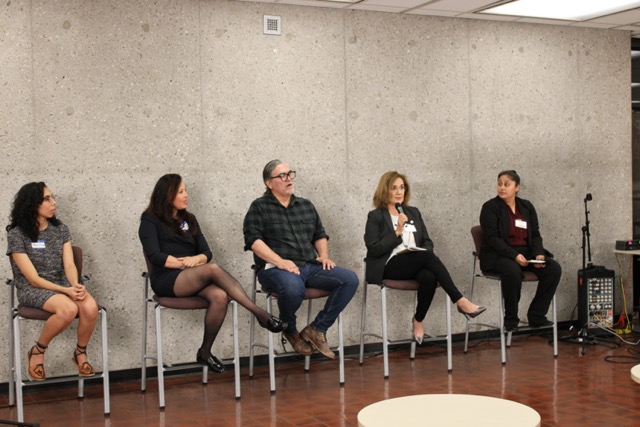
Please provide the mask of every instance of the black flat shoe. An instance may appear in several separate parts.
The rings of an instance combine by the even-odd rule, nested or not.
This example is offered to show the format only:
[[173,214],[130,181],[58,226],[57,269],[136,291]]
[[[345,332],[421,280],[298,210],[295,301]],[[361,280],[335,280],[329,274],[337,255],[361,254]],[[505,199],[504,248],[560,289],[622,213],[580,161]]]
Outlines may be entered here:
[[457,307],[457,311],[462,314],[469,319],[473,319],[481,314],[486,311],[485,307],[480,306],[477,310],[471,313],[464,312],[460,307]]
[[280,319],[274,316],[270,316],[266,323],[266,324],[258,320],[259,325],[263,328],[268,329],[270,332],[277,333],[284,331],[287,328],[288,324],[287,322],[284,322]]
[[516,324],[505,324],[504,327],[504,331],[507,333],[512,333],[517,331],[518,329],[518,325]]
[[207,365],[210,370],[217,373],[225,373],[225,368],[221,361],[214,356],[210,354],[206,360],[201,357],[199,351],[196,358],[198,363],[203,365]]

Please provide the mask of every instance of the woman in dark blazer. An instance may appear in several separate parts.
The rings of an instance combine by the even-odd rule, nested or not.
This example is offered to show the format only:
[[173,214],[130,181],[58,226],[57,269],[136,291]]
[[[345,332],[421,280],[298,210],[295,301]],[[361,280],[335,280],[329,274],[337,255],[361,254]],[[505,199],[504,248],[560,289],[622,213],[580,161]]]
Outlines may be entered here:
[[375,209],[369,212],[365,232],[365,242],[367,249],[366,280],[371,283],[381,283],[383,279],[414,280],[419,281],[418,302],[413,322],[414,339],[421,344],[424,335],[423,322],[433,298],[438,282],[442,287],[456,305],[459,312],[472,318],[482,313],[485,309],[474,304],[462,295],[453,282],[447,269],[433,251],[433,243],[428,234],[426,226],[418,209],[408,205],[411,194],[409,182],[405,176],[395,171],[382,174],[373,198]]
[[528,311],[529,326],[534,327],[548,326],[553,324],[545,318],[561,277],[561,267],[544,248],[542,238],[540,234],[537,213],[532,203],[516,196],[520,186],[520,176],[513,170],[499,172],[497,186],[497,196],[483,204],[480,216],[480,223],[484,237],[483,245],[479,254],[480,266],[483,271],[498,273],[501,277],[502,294],[505,302],[504,326],[507,331],[514,331],[519,325],[518,306],[521,294],[523,270],[532,271],[539,279],[537,290]]

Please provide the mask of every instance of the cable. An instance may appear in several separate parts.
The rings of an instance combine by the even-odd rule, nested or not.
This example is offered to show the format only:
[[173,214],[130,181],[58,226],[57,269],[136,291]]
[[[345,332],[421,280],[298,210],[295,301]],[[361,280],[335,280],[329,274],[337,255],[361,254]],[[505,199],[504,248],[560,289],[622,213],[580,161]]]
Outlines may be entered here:
[[613,331],[597,323],[591,323],[587,326],[591,327],[598,328],[612,335],[617,338],[624,343],[628,345],[634,345],[632,346],[640,345],[640,338],[638,341],[634,342],[628,341],[624,339]]
[[[628,334],[632,332],[633,327],[631,322],[629,322],[629,318],[627,310],[626,293],[629,290],[625,288],[625,282],[622,275],[620,275],[620,284],[622,293],[623,305],[623,313],[619,317],[618,322],[611,326],[621,325],[624,329],[618,329],[616,332],[620,334]],[[629,263],[629,268],[627,272],[627,288],[630,281],[631,267],[631,263]],[[623,272],[620,256],[616,256],[617,264],[618,262],[619,271]],[[625,324],[620,324],[623,319],[624,315]]]

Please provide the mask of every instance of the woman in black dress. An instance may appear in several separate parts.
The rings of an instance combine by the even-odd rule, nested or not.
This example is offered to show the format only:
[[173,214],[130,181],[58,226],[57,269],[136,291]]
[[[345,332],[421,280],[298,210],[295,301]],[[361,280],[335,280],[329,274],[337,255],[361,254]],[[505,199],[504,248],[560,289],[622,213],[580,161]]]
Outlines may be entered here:
[[139,230],[139,235],[145,255],[152,267],[150,273],[151,287],[157,296],[176,297],[200,296],[210,303],[205,315],[205,326],[202,344],[197,353],[196,359],[199,363],[208,365],[213,372],[224,372],[224,366],[219,359],[211,354],[211,348],[224,320],[229,299],[233,299],[256,316],[259,324],[272,332],[280,332],[286,328],[286,324],[253,303],[237,280],[217,264],[211,262],[212,254],[195,216],[187,211],[188,197],[185,184],[178,174],[167,174],[160,178],[154,187],[149,205],[142,215]]

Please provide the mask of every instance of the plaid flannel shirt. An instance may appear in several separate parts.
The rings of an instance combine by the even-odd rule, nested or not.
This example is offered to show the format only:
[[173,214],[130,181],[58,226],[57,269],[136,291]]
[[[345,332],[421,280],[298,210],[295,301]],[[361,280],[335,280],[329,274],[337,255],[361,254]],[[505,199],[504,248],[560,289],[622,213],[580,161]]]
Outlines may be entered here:
[[[253,201],[245,217],[243,227],[245,245],[244,249],[249,251],[256,240],[261,240],[282,258],[291,260],[300,267],[309,262],[315,262],[317,255],[314,245],[315,241],[322,238],[328,238],[319,216],[314,206],[310,201],[292,195],[289,205],[286,209],[272,194],[267,194]],[[264,268],[265,262],[254,254],[254,260],[258,271]]]

